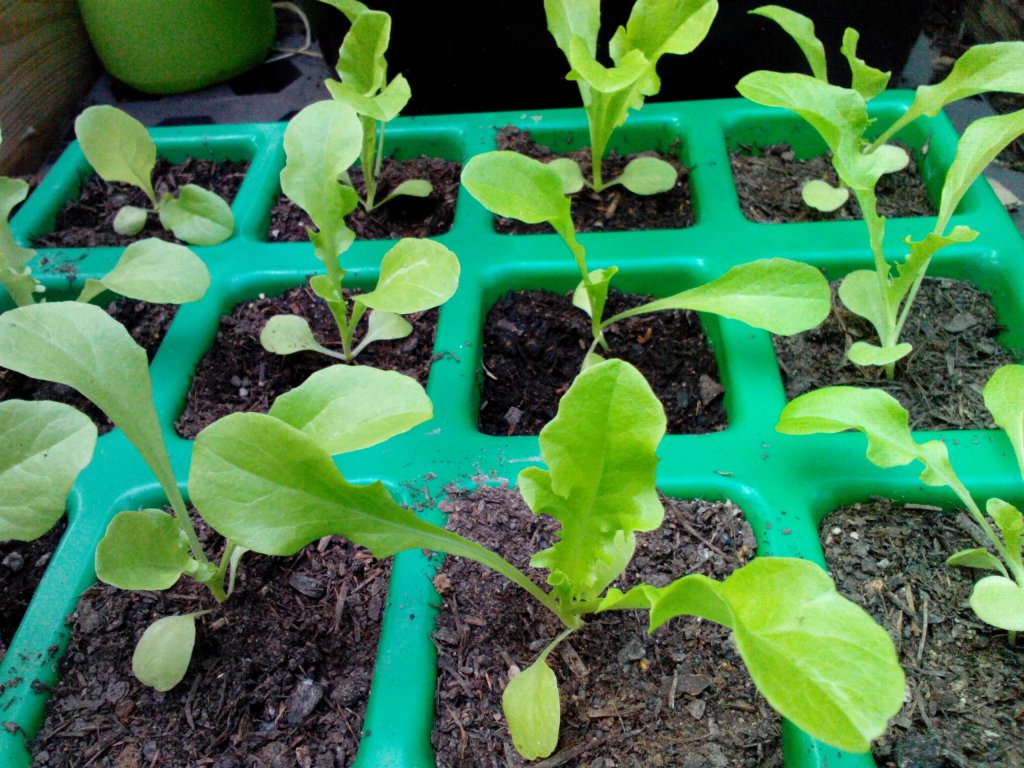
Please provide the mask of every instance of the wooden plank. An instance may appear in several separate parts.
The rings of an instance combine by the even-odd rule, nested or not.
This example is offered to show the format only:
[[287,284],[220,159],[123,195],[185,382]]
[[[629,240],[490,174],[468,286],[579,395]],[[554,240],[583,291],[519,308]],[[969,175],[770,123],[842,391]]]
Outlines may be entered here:
[[32,173],[61,136],[72,119],[81,99],[92,86],[100,70],[74,0],[0,0],[0,128],[3,132],[3,142],[0,148],[0,174]]

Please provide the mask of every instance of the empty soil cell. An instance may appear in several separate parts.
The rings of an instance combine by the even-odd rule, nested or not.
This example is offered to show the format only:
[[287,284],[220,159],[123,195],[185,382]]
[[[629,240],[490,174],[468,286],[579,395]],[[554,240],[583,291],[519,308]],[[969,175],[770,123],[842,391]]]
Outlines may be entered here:
[[[275,315],[292,314],[306,318],[317,340],[325,346],[341,351],[341,343],[337,325],[326,304],[307,285],[290,289],[279,296],[238,303],[228,315],[223,316],[213,345],[200,361],[190,387],[185,408],[175,426],[182,437],[191,439],[212,422],[233,412],[268,412],[275,398],[302,384],[312,373],[339,362],[334,358],[314,352],[302,352],[284,356],[264,350],[259,337],[267,321]],[[372,343],[356,359],[359,364],[407,374],[425,386],[431,363],[438,311],[434,309],[406,316],[413,326],[411,335],[403,339]],[[353,347],[366,330],[365,317],[353,343]]]
[[[431,237],[450,231],[454,218],[461,163],[422,156],[411,160],[400,162],[389,159],[383,161],[376,199],[381,200],[404,180],[427,179],[434,189],[428,198],[398,197],[368,212],[361,206],[346,217],[346,224],[355,232],[357,240],[392,239],[406,237]],[[307,229],[314,226],[303,210],[284,195],[280,195],[272,210],[267,235],[269,242],[305,242],[308,238]],[[350,170],[350,177],[361,197],[366,193],[361,168]]]
[[[357,749],[373,666],[390,565],[340,539],[326,538],[288,559],[248,554],[243,558],[235,593],[219,608],[204,587],[186,579],[167,592],[129,592],[98,584],[86,592],[68,622],[74,637],[61,663],[61,679],[49,703],[43,728],[31,747],[36,765],[57,768],[97,765],[136,768],[155,766],[214,766],[222,768],[257,766],[310,766],[332,768],[350,765]],[[165,694],[137,682],[131,671],[132,649],[146,627],[158,618],[207,608],[215,610],[198,620],[195,652],[184,680]]]
[[[504,296],[489,310],[484,328],[479,429],[491,435],[534,435],[556,415],[558,402],[580,370],[586,351],[592,340],[590,318],[572,304],[571,297],[543,291],[515,291]],[[626,360],[640,369],[665,408],[669,434],[704,433],[724,429],[727,423],[717,365],[696,312],[674,310],[631,317],[604,331],[610,348],[601,354]],[[611,291],[605,313],[605,318],[648,301],[650,297],[622,294]]]
[[[124,246],[142,238],[155,237],[181,244],[169,230],[163,230],[156,213],[150,213],[146,226],[137,236],[127,237],[117,234],[113,228],[114,219],[121,208],[128,205],[149,209],[152,205],[142,190],[129,184],[107,182],[95,175],[84,182],[78,199],[69,201],[57,212],[55,230],[36,239],[34,245],[41,248],[81,248],[107,246]],[[249,166],[247,161],[214,161],[191,159],[179,164],[172,164],[166,160],[159,158],[152,176],[154,189],[158,199],[190,183],[214,192],[231,204],[241,185]]]
[[[590,618],[586,627],[564,641],[548,658],[560,684],[562,710],[560,739],[553,756],[541,764],[595,768],[644,768],[660,766],[775,768],[781,766],[780,721],[754,687],[725,629],[707,621],[678,617],[648,636],[645,612],[615,611]],[[447,557],[434,582],[444,601],[436,629],[439,675],[434,735],[438,768],[512,768],[528,765],[514,752],[499,701],[513,667],[524,670],[564,626],[511,581],[470,561]],[[753,557],[755,539],[739,508],[729,503],[666,500],[666,520],[658,532],[638,533],[635,559],[617,585],[625,590],[640,581],[662,586],[687,573],[702,573],[720,580]],[[546,572],[526,567],[533,552],[553,544],[558,522],[532,514],[514,489],[481,487],[470,495],[455,495],[441,507],[450,513],[448,527],[497,551],[541,585]]]
[[[0,543],[0,582],[3,586],[0,602],[0,658],[2,658],[21,620],[66,527],[66,520],[62,518],[49,532],[31,542],[9,541]],[[0,679],[0,692],[4,682]]]
[[972,613],[968,602],[973,583],[985,573],[947,566],[944,560],[955,551],[981,545],[983,536],[965,512],[945,513],[938,509],[881,500],[838,510],[826,519],[820,531],[826,559],[840,592],[863,607],[891,634],[908,679],[906,702],[884,736],[874,743],[874,755],[880,768],[1009,768],[1024,765],[1024,651],[1020,642],[1010,645],[1006,632],[984,624]]
[[[831,221],[861,219],[860,207],[851,192],[849,200],[834,212],[825,213],[812,208],[803,201],[801,191],[807,180],[824,179],[834,186],[838,186],[839,180],[828,155],[799,160],[787,143],[760,148],[744,145],[729,154],[741,211],[749,220],[761,223],[786,223],[808,221]],[[877,186],[878,214],[887,217],[915,217],[936,215],[936,211],[929,198],[912,152],[910,162],[904,170],[882,176]]]
[[[571,196],[573,221],[577,232],[590,232],[685,228],[694,223],[688,178],[690,174],[675,154],[646,152],[621,156],[611,150],[605,156],[602,167],[605,182],[618,177],[629,161],[640,156],[658,157],[674,166],[679,173],[676,185],[666,192],[648,196],[634,194],[620,185],[610,186],[598,194],[587,187]],[[585,178],[591,179],[592,162],[590,149],[586,147],[573,151],[561,151],[557,143],[547,146],[538,144],[528,132],[508,125],[498,132],[497,149],[514,151],[545,162],[561,157],[571,158],[579,164]],[[498,217],[496,221],[496,230],[503,233],[537,233],[554,231],[547,223],[533,225]],[[564,142],[569,145],[573,138],[567,134]]]
[[[134,340],[145,349],[150,363],[155,356],[176,314],[178,306],[153,304],[120,297],[107,306],[108,314],[123,325]],[[38,400],[53,400],[70,405],[82,411],[94,421],[101,434],[105,434],[115,427],[101,410],[76,390],[66,385],[32,379],[9,369],[0,367],[0,401],[11,399]]]
[[995,426],[981,396],[985,383],[998,367],[1019,361],[1019,357],[1000,345],[996,338],[1002,330],[989,296],[963,281],[938,278],[925,278],[911,310],[900,340],[912,343],[912,353],[896,364],[894,381],[886,381],[882,367],[857,367],[846,358],[846,351],[854,341],[863,340],[878,344],[874,329],[866,320],[849,312],[836,297],[837,283],[833,283],[833,310],[822,326],[790,337],[774,337],[773,341],[787,394],[790,399],[814,389],[839,385],[879,387],[895,397],[909,411],[911,429],[991,429]]

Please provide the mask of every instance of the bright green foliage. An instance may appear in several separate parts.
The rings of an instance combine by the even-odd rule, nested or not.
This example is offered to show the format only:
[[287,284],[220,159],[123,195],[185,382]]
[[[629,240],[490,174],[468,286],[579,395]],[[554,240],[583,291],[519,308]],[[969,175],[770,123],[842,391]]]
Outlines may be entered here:
[[195,619],[209,611],[160,618],[147,628],[136,647],[132,661],[133,672],[140,681],[162,692],[168,691],[183,679],[190,662],[196,636]]
[[194,252],[185,247],[155,238],[148,238],[128,245],[114,268],[98,280],[87,279],[77,301],[89,301],[108,290],[133,299],[155,303],[179,304],[197,301],[204,296],[210,284],[210,275],[205,265]]
[[188,540],[172,515],[155,508],[120,512],[111,522],[98,548],[95,559],[98,579],[122,589],[137,590],[164,590],[173,586],[188,569],[191,562]]
[[64,515],[66,498],[78,475],[91,459],[97,437],[96,427],[88,417],[67,405],[46,401],[9,400],[0,402],[0,486],[0,541],[16,540],[31,541],[45,534]]
[[[183,186],[176,197],[166,194],[159,199],[151,182],[156,160],[156,147],[143,125],[127,114],[113,107],[104,105],[87,108],[75,121],[75,132],[87,161],[104,181],[126,183],[141,189],[147,196],[163,227],[170,230],[180,239],[193,245],[213,245],[224,241],[233,233],[234,217],[227,203],[214,193],[191,184]],[[129,207],[119,212],[115,220],[115,229],[122,235],[133,236],[139,233],[145,225],[148,214],[144,209]]]
[[826,181],[819,179],[808,181],[801,190],[803,201],[809,206],[823,212],[832,212],[843,206],[849,198],[849,190],[844,187],[833,187]]
[[557,746],[560,726],[560,706],[558,686],[556,676],[544,659],[540,659],[528,668],[511,679],[502,696],[502,707],[508,721],[515,749],[525,760],[532,760],[552,754]]
[[28,264],[34,257],[35,251],[22,247],[15,242],[8,220],[14,208],[26,198],[29,188],[28,182],[0,175],[0,286],[4,287],[18,306],[34,303],[34,293],[43,290],[32,277]]
[[[656,95],[661,88],[656,69],[660,57],[667,54],[682,55],[693,51],[706,35],[718,9],[717,0],[636,0],[625,27],[619,27],[610,40],[609,53],[614,66],[606,68],[598,59],[597,42],[600,25],[600,0],[544,0],[548,29],[571,65],[567,79],[577,82],[588,118],[593,162],[593,180],[587,184],[596,191],[620,183],[634,193],[648,195],[667,191],[676,184],[677,173],[671,165],[655,158],[646,157],[633,160],[619,177],[608,182],[602,180],[602,162],[613,131],[625,122],[630,109],[641,109],[645,97]],[[578,168],[575,174],[566,171],[566,178],[583,178]],[[578,191],[575,181],[566,187],[567,194]]]
[[[281,173],[282,191],[309,214],[317,230],[308,230],[316,257],[324,264],[325,273],[310,280],[314,292],[326,302],[339,328],[343,348],[340,353],[318,344],[304,319],[290,316],[271,317],[260,337],[265,349],[282,355],[302,351],[315,351],[351,362],[370,342],[407,337],[413,327],[400,316],[436,307],[448,300],[457,288],[460,269],[455,255],[443,245],[423,239],[407,238],[399,241],[382,259],[379,281],[373,291],[346,299],[342,289],[346,271],[339,266],[339,255],[349,248],[356,238],[343,219],[359,204],[354,189],[339,182],[359,155],[360,119],[353,109],[343,101],[324,101],[311,104],[296,115],[286,129],[284,143],[287,162]],[[368,322],[369,328],[358,345],[353,347],[355,330],[368,309],[372,310]]]
[[[893,378],[895,362],[909,354],[913,347],[898,340],[914,299],[934,253],[951,244],[969,242],[978,234],[964,225],[948,230],[949,221],[966,191],[1001,150],[1024,132],[1024,111],[980,119],[969,126],[959,141],[956,156],[944,182],[934,231],[920,242],[904,239],[910,251],[899,263],[889,263],[883,253],[886,219],[877,214],[876,185],[883,175],[903,169],[909,160],[905,150],[884,143],[920,116],[935,116],[944,104],[989,91],[1024,92],[1024,41],[979,45],[965,52],[942,83],[919,87],[910,108],[871,142],[865,135],[874,122],[867,113],[867,102],[885,90],[890,75],[869,66],[856,56],[859,34],[847,28],[841,50],[851,67],[852,85],[848,88],[828,84],[823,45],[815,36],[812,22],[799,14],[777,6],[765,6],[751,12],[774,20],[796,41],[808,60],[813,75],[759,71],[746,75],[736,87],[743,96],[760,104],[790,109],[814,127],[832,152],[832,163],[843,185],[853,192],[864,214],[875,270],[850,273],[841,286],[840,297],[850,310],[870,321],[879,336],[880,346],[859,341],[848,352],[855,364],[884,366],[888,377]],[[833,210],[844,202],[840,193],[815,179],[804,188],[804,201],[823,212]]]
[[[1000,499],[989,499],[986,505],[987,518],[951,466],[946,445],[937,439],[918,444],[910,431],[908,414],[893,397],[880,390],[845,387],[831,387],[806,394],[791,401],[782,412],[777,431],[787,434],[833,433],[853,429],[863,432],[868,440],[867,458],[881,468],[903,466],[917,460],[925,466],[919,478],[927,485],[949,487],[985,533],[999,557],[980,547],[954,552],[947,564],[997,571],[1000,575],[986,577],[977,583],[971,597],[971,605],[978,617],[993,626],[1015,632],[1024,629],[1024,561],[1021,548],[1024,519],[1014,506]],[[1019,458],[1024,414],[1024,365],[1007,365],[997,370],[984,389],[985,401],[997,424],[1004,429]],[[989,520],[995,523],[998,535]]]
[[605,320],[603,314],[611,280],[618,267],[590,271],[587,266],[585,249],[576,238],[562,170],[516,153],[498,151],[475,156],[465,165],[461,182],[482,205],[494,214],[533,224],[547,222],[560,234],[572,254],[582,279],[574,297],[574,304],[590,314],[593,340],[588,360],[595,360],[597,345],[604,345],[603,331],[615,322],[639,314],[666,310],[683,309],[711,312],[780,334],[787,335],[810,329],[824,320],[830,308],[830,297],[827,281],[814,267],[780,258],[765,259],[734,267],[714,281],[663,299],[656,300]]

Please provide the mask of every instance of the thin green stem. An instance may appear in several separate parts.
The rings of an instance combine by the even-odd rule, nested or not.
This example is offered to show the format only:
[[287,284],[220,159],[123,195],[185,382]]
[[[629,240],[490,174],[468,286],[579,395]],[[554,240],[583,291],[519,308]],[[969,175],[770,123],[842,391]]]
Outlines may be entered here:
[[876,150],[893,136],[900,130],[919,117],[919,113],[911,109],[899,117],[890,127],[871,143],[865,151],[865,153],[870,153]]
[[550,643],[548,645],[537,658],[537,662],[545,662],[550,654],[556,647],[573,633],[577,630],[571,627],[564,630]]
[[1004,562],[1008,567],[1019,586],[1024,587],[1024,568],[1011,557],[1007,549],[967,490],[957,477],[952,482],[948,482],[949,486],[965,506],[975,521],[983,530]]
[[366,195],[364,206],[366,210],[372,210],[374,206],[376,191],[375,161],[376,145],[376,135],[377,123],[372,117],[360,116],[363,130],[363,143],[360,155],[360,159],[363,172]]
[[382,121],[376,123],[378,139],[374,169],[374,178],[379,178],[381,172],[383,156],[384,135],[386,123]]

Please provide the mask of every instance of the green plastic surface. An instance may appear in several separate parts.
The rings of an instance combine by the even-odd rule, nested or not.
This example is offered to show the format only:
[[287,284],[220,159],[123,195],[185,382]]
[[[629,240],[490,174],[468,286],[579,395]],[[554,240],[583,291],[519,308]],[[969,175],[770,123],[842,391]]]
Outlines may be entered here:
[[[769,335],[737,322],[703,317],[722,376],[729,427],[716,434],[665,437],[660,447],[659,486],[669,496],[733,500],[743,508],[757,535],[760,554],[801,556],[822,564],[817,525],[834,507],[878,495],[948,507],[953,494],[920,485],[915,468],[881,471],[867,462],[861,434],[789,438],[773,430],[785,398]],[[813,152],[817,146],[796,118],[735,99],[704,102],[648,105],[615,134],[614,148],[621,152],[655,148],[678,153],[690,172],[696,224],[684,230],[583,234],[591,269],[616,264],[619,289],[664,295],[714,278],[732,266],[759,257],[788,257],[820,266],[832,278],[872,265],[862,222],[757,224],[745,220],[738,208],[727,152],[738,143],[792,141],[799,153]],[[478,473],[513,481],[520,470],[540,459],[536,437],[500,438],[476,431],[482,323],[488,307],[504,292],[518,287],[567,291],[579,280],[571,259],[557,235],[496,235],[490,215],[460,189],[453,229],[439,237],[462,262],[462,282],[454,298],[442,308],[428,389],[436,410],[434,420],[383,445],[337,459],[350,482],[385,481],[408,504],[423,505],[430,520],[441,521],[436,503],[449,483],[470,486]],[[265,235],[283,161],[283,124],[152,130],[163,157],[249,158],[253,164],[233,205],[237,223],[235,236],[218,246],[196,248],[211,270],[214,283],[204,300],[181,308],[152,365],[158,407],[178,477],[186,478],[191,447],[172,430],[195,366],[215,336],[219,317],[236,302],[301,284],[320,267],[309,244],[267,244]],[[67,644],[64,618],[94,579],[93,552],[111,516],[122,508],[160,504],[161,490],[127,442],[117,431],[100,439],[94,461],[82,475],[68,502],[69,527],[0,669],[0,721],[18,724],[15,735],[0,727],[0,766],[19,768],[30,763],[23,743],[39,726],[46,696],[32,692],[32,683],[53,684],[57,662],[49,649]],[[435,649],[430,637],[437,603],[430,579],[436,565],[418,551],[396,557],[357,766],[415,768],[435,764],[429,740],[434,717]],[[982,233],[976,242],[941,252],[930,274],[966,278],[992,294],[1001,322],[1009,328],[1000,340],[1018,351],[1024,346],[1024,243],[987,184],[979,182],[969,191],[952,223],[970,224]],[[558,151],[584,142],[587,132],[582,110],[403,118],[388,126],[388,151],[403,156],[425,153],[461,160],[494,148],[494,126],[519,125]],[[1000,432],[939,432],[963,481],[978,495],[1020,499],[1022,490],[1010,444]],[[78,146],[72,145],[13,221],[21,242],[50,229],[58,206],[74,195],[89,172]],[[79,281],[101,274],[115,264],[120,248],[40,250],[49,263],[37,271],[55,292],[68,285],[58,267],[72,261]],[[933,197],[954,151],[955,133],[944,116],[924,123],[903,138],[916,147],[931,142],[923,166]],[[874,766],[871,756],[842,754],[813,741],[787,723],[783,729],[787,767]],[[353,282],[370,282],[392,241],[357,242],[343,257]],[[891,220],[886,246],[891,258],[902,255],[900,237],[930,231],[931,219]],[[907,92],[877,98],[876,113],[895,117],[909,100]]]

